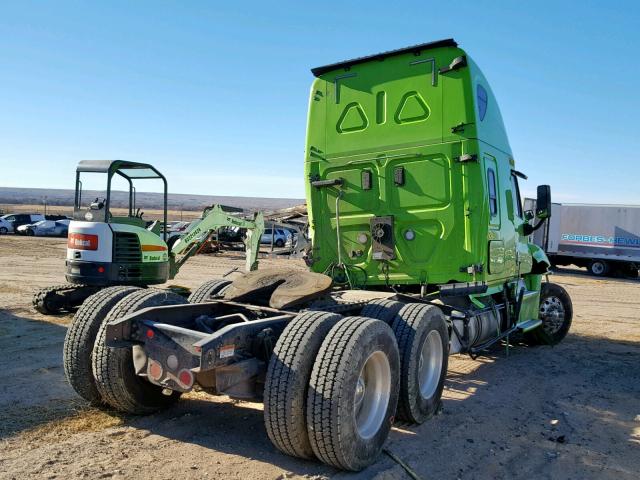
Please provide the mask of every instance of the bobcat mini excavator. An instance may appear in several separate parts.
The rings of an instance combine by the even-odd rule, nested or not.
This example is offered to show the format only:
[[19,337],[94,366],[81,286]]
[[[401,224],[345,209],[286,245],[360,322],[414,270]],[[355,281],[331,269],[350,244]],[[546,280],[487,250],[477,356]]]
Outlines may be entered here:
[[[66,261],[66,280],[70,283],[41,289],[34,295],[33,302],[35,309],[44,314],[53,314],[79,306],[91,295],[104,288],[119,285],[144,286],[161,284],[175,277],[181,267],[200,247],[208,238],[211,233],[222,227],[238,227],[246,230],[246,271],[254,270],[257,266],[257,255],[264,224],[262,213],[256,213],[251,220],[232,215],[217,204],[205,209],[201,218],[193,222],[183,235],[167,240],[167,180],[153,165],[120,160],[93,161],[84,159],[77,166],[73,220],[69,227]],[[163,184],[163,220],[150,223],[143,219],[143,213],[136,206],[136,189],[134,184],[142,180],[161,180]],[[86,202],[83,198],[82,178],[99,174],[106,176],[106,189],[104,198]],[[124,214],[116,213],[112,207],[113,194],[111,181],[119,177],[128,182],[128,205]]]

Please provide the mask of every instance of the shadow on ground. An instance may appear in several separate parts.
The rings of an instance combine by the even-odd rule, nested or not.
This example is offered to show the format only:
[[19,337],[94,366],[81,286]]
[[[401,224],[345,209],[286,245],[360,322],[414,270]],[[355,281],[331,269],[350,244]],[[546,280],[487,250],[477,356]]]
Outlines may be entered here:
[[66,382],[62,365],[62,347],[66,330],[66,326],[24,318],[7,309],[0,309],[0,409],[2,416],[0,423],[0,438],[74,413],[80,404]]

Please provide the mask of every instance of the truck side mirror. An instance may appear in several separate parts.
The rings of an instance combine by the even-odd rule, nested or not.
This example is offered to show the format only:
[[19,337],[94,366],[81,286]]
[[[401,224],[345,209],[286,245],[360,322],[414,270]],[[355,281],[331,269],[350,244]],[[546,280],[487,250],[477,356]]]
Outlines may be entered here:
[[540,185],[537,187],[536,216],[541,220],[548,219],[551,215],[551,190],[549,185]]

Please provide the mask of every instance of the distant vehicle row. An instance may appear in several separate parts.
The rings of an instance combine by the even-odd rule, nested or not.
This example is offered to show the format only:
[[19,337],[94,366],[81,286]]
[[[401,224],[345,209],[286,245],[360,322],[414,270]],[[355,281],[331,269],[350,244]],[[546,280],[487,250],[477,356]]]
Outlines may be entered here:
[[12,232],[20,233],[19,228],[26,225],[31,226],[43,221],[54,221],[68,220],[66,216],[62,215],[53,215],[33,214],[7,214],[0,217],[0,234],[6,234]]
[[56,236],[67,237],[70,220],[68,219],[61,220],[42,220],[32,224],[20,225],[15,232],[20,235],[35,236]]
[[[70,221],[67,217],[59,215],[23,214],[8,214],[0,217],[0,234],[6,234],[12,232],[20,235],[33,236],[67,236]],[[264,245],[272,245],[277,248],[282,248],[295,242],[295,233],[285,228],[266,228],[260,239],[260,243]],[[167,240],[184,234],[191,222],[175,221],[167,223]],[[228,231],[223,236],[225,241],[242,241],[242,231]]]

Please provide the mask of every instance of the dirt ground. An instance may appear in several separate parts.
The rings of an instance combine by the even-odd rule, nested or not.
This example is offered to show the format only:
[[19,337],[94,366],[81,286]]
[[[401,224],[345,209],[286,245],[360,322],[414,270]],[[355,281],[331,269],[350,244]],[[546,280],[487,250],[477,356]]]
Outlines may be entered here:
[[[640,472],[640,280],[595,279],[577,270],[565,270],[552,278],[570,291],[575,311],[572,331],[559,347],[515,347],[507,354],[502,347],[475,361],[463,356],[451,357],[442,413],[420,427],[395,426],[386,446],[424,479],[525,478],[579,479],[592,478],[638,479]],[[31,296],[34,289],[63,282],[65,240],[1,236],[0,247],[0,478],[185,478],[274,479],[304,478],[409,479],[405,471],[386,454],[366,471],[351,475],[314,462],[296,460],[279,453],[269,442],[262,424],[262,405],[191,393],[172,409],[150,417],[130,417],[88,408],[66,384],[62,364],[62,347],[66,328],[73,316],[44,317],[31,309]],[[218,277],[242,261],[236,258],[205,255],[191,260],[173,283],[193,287],[210,278]],[[302,264],[285,260],[265,260],[262,265],[287,262],[294,268],[302,268]]]

